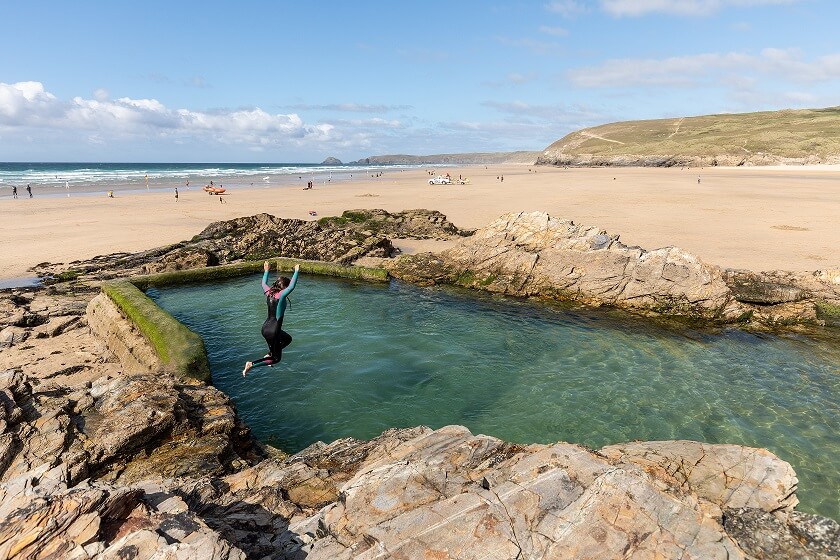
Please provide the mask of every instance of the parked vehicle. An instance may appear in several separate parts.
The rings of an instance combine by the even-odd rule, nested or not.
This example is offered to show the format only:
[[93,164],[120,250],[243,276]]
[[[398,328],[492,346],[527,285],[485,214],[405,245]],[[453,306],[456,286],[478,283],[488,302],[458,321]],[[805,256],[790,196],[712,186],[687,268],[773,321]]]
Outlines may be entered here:
[[436,185],[451,184],[451,180],[449,177],[441,176],[437,176],[433,178],[432,178],[428,181],[430,185]]

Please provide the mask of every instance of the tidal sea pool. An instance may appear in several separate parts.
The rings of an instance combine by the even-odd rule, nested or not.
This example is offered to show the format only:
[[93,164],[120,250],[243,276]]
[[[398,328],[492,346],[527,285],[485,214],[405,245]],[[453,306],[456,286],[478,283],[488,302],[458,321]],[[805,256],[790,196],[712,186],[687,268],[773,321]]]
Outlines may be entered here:
[[260,440],[293,453],[319,440],[329,442],[342,437],[371,438],[390,427],[464,425],[472,431],[519,443],[575,442],[596,449],[605,445],[636,440],[686,439],[766,448],[793,465],[799,479],[800,510],[840,519],[840,350],[835,343],[794,335],[755,334],[733,329],[712,332],[665,325],[613,311],[562,306],[448,288],[423,288],[395,281],[380,284],[301,275],[283,325],[293,338],[279,365],[254,368],[245,379],[241,373],[245,361],[262,357],[268,350],[259,330],[267,313],[258,275],[215,283],[148,290],[148,296],[205,340],[214,385],[232,397],[241,416]]

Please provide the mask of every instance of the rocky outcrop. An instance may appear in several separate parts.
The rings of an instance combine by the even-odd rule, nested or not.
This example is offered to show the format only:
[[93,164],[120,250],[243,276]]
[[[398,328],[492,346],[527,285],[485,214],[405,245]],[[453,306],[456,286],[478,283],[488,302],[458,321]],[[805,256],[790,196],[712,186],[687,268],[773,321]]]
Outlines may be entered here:
[[142,488],[117,487],[100,481],[88,481],[70,488],[60,468],[47,469],[46,465],[0,485],[0,557],[12,559],[51,558],[73,559],[174,558],[194,560],[243,560],[247,558],[243,552],[230,544],[193,514],[179,498],[146,491]]
[[426,239],[447,239],[472,233],[457,229],[441,212],[424,210],[410,210],[393,214],[382,210],[351,210],[338,217],[328,217],[313,221],[280,218],[267,214],[261,214],[212,223],[191,240],[134,254],[118,253],[63,265],[41,264],[36,272],[43,277],[56,277],[69,268],[81,280],[89,279],[102,280],[139,273],[144,274],[205,267],[245,260],[259,260],[281,256],[292,258],[349,264],[363,257],[389,257],[399,252],[392,246],[391,237]]
[[[28,294],[24,292],[0,296],[0,325],[20,314],[38,315],[47,319],[38,326],[26,327],[27,343],[10,345],[0,356],[0,483],[46,465],[49,469],[61,467],[70,486],[90,476],[124,481],[159,476],[195,476],[213,472],[224,475],[263,455],[238,417],[229,398],[215,388],[187,379],[183,381],[130,359],[121,365],[103,341],[95,337],[87,324],[84,305],[91,296]],[[132,334],[127,321],[119,314],[109,317],[115,338]],[[67,326],[61,329],[38,330],[55,323]],[[39,335],[43,332],[42,343],[32,343]]]
[[777,325],[805,323],[840,326],[840,270],[831,269],[806,273],[800,273],[780,271],[756,272],[741,270],[724,270],[724,280],[732,291],[734,297],[740,301],[751,305],[752,321]]
[[717,322],[739,322],[758,328],[840,324],[840,271],[828,270],[808,273],[770,272],[757,273],[738,270],[725,270],[702,262],[696,256],[674,247],[649,250],[621,243],[618,237],[596,227],[580,225],[539,212],[506,214],[454,246],[437,254],[404,255],[382,263],[397,278],[420,284],[450,284],[518,296],[564,299],[594,305],[609,305],[648,315],[680,316]]
[[342,165],[342,161],[334,157],[330,156],[325,159],[321,164],[322,165]]
[[[371,441],[340,440],[329,445],[316,445],[284,461],[268,460],[242,472],[219,479],[208,479],[167,489],[181,496],[208,525],[217,529],[251,557],[306,558],[310,560],[352,558],[594,558],[750,558],[724,527],[723,510],[731,526],[750,522],[741,512],[763,512],[787,526],[796,523],[795,500],[796,477],[789,465],[764,450],[686,442],[655,442],[649,448],[612,446],[596,453],[572,444],[513,445],[491,437],[472,434],[461,426],[432,429],[392,430]],[[820,531],[804,532],[797,551],[807,558],[810,550],[839,551],[836,541],[826,546]]]
[[473,234],[475,230],[461,230],[449,221],[446,216],[437,211],[423,210],[409,210],[393,214],[380,209],[359,209],[344,211],[340,217],[324,217],[320,222],[322,226],[336,228],[351,229],[361,233],[366,231],[369,236],[373,231],[393,238],[432,239],[449,239],[468,236]]
[[206,249],[186,246],[176,249],[151,262],[147,263],[142,266],[143,273],[157,273],[213,266],[220,264],[218,255]]
[[746,311],[733,298],[718,267],[707,265],[692,255],[676,248],[667,248],[650,251],[624,245],[618,238],[594,227],[580,226],[568,220],[559,220],[542,213],[519,213],[505,215],[454,247],[435,255],[409,255],[400,257],[390,269],[394,276],[414,281],[445,282],[518,296],[537,296],[575,300],[592,304],[607,304],[636,310],[713,319],[734,320]]

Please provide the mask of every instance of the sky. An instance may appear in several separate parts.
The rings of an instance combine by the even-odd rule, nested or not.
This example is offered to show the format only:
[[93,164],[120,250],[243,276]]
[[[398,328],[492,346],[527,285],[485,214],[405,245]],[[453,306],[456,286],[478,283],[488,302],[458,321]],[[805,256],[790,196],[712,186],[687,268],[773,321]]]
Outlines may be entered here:
[[320,162],[331,156],[346,162],[374,155],[541,150],[574,130],[618,121],[840,105],[840,43],[837,30],[840,8],[838,0],[727,0],[385,1],[160,1],[126,2],[77,0],[26,2],[0,0],[0,161],[205,162]]

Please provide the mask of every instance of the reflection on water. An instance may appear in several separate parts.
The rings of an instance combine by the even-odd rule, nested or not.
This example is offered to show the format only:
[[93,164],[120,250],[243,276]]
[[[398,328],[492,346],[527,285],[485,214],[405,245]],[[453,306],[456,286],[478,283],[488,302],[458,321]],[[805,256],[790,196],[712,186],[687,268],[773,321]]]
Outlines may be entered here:
[[473,431],[515,442],[576,442],[593,448],[624,441],[682,439],[765,447],[792,464],[799,475],[800,509],[840,519],[840,461],[840,353],[834,346],[801,337],[781,337],[728,330],[716,333],[666,328],[612,312],[541,305],[520,300],[444,289],[421,288],[396,282],[383,285],[301,276],[283,327],[295,338],[276,367],[254,369],[246,380],[241,375],[243,363],[267,352],[259,330],[266,313],[258,275],[217,284],[150,291],[159,304],[205,338],[215,385],[235,399],[240,414],[260,439],[292,453],[318,440],[331,441],[342,437],[371,438],[389,427],[463,425]]

